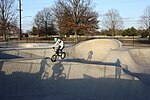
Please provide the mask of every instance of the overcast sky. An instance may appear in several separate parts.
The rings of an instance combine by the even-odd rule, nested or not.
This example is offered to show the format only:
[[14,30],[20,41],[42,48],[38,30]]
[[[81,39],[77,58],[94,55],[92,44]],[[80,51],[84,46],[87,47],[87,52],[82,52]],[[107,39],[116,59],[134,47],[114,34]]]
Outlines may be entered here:
[[[95,9],[101,16],[99,17],[100,21],[102,19],[102,15],[106,13],[109,10],[113,8],[118,10],[122,18],[123,17],[124,19],[124,24],[125,28],[131,27],[132,26],[138,28],[139,26],[139,25],[137,21],[138,19],[139,21],[139,17],[143,15],[143,12],[145,8],[149,5],[150,5],[150,0],[93,0],[93,4],[95,5]],[[55,0],[22,0],[22,10],[23,8],[22,15],[22,26],[23,30],[27,30],[31,29],[33,23],[33,19],[35,15],[38,11],[40,11],[45,7],[51,7],[53,5]],[[100,25],[99,23],[100,27],[101,27],[101,22]],[[32,17],[29,17],[30,16]]]

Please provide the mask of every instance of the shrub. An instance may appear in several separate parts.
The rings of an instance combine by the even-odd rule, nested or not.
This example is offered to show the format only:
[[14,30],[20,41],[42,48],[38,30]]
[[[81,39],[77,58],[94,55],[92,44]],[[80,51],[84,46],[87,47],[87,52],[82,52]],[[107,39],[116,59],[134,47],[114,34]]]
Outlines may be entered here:
[[112,34],[110,33],[106,33],[107,36],[112,36]]
[[127,36],[127,34],[124,30],[121,34],[123,37]]
[[146,30],[142,32],[141,35],[142,38],[146,38],[149,34],[150,33]]

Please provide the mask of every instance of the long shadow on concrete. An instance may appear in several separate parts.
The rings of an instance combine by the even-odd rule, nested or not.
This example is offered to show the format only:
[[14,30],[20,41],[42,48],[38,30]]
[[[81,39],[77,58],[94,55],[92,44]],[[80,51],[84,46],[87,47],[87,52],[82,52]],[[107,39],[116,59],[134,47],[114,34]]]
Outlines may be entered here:
[[[1,68],[0,75],[0,100],[149,100],[150,98],[150,86],[141,81],[143,79],[141,75],[133,73],[127,70],[123,71],[131,75],[136,75],[134,76],[139,77],[140,81],[138,80],[131,80],[115,78],[92,78],[94,77],[88,75],[84,75],[84,78],[80,79],[67,79],[67,78],[63,72],[64,68],[62,62],[60,62],[48,67],[52,67],[53,72],[51,76],[44,79],[41,78],[41,75],[45,72],[44,67],[46,67],[48,63],[47,63],[46,59],[42,59],[40,65],[41,63],[41,68],[38,73],[20,72],[14,72],[11,74],[4,74],[6,73],[2,71],[3,62],[0,63],[0,70]],[[94,61],[88,62],[89,61],[85,62],[90,64],[94,63],[106,65],[116,65],[120,66],[120,62],[118,58],[115,63],[93,62]]]
[[0,59],[15,59],[24,58],[24,57],[13,55],[12,54],[0,53]]
[[134,73],[130,71],[127,69],[123,68],[123,71],[128,74],[138,78],[138,79],[146,85],[150,87],[150,74],[140,73]]
[[[117,61],[113,63],[112,62],[108,62],[94,61],[90,61],[82,59],[66,59],[62,61],[67,62],[77,62],[85,64],[95,64],[100,65],[115,66],[117,69],[117,67],[121,67],[121,63],[119,59],[115,60]],[[140,73],[134,73],[129,71],[128,69],[122,68],[125,73],[129,75],[133,76],[137,78],[146,85],[150,86],[150,74]],[[117,71],[115,72],[119,72],[121,71]]]
[[[56,77],[58,78],[56,79],[51,77],[46,79],[47,80],[42,80],[38,72],[33,74],[29,73],[17,72],[13,72],[12,74],[8,75],[1,71],[0,74],[0,100],[149,100],[150,98],[150,88],[146,85],[139,81],[135,80],[127,80],[111,78],[91,78],[93,77],[86,79],[87,78],[79,79],[71,79],[69,80]],[[59,69],[56,68],[55,71]]]
[[12,50],[14,51],[0,51],[0,59],[6,59],[4,60],[13,59],[28,58],[41,58],[42,56],[37,55],[30,53],[16,50]]
[[116,62],[109,62],[95,61],[91,61],[83,59],[65,59],[61,61],[66,62],[74,62],[86,64],[92,64],[99,65],[103,65],[112,66],[121,67],[120,64],[121,63],[119,59],[116,60]]

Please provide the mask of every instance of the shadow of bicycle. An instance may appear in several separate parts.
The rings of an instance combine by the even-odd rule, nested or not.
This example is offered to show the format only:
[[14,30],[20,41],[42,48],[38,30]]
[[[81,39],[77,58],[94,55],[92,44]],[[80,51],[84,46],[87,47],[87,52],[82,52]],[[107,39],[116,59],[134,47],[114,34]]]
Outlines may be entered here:
[[64,72],[63,74],[64,68],[64,67],[61,63],[61,61],[59,61],[59,62],[55,64],[52,68],[53,73],[52,74],[50,78],[54,80],[59,80],[57,79],[61,80],[59,79],[65,79],[66,78],[66,74]]
[[43,70],[43,74],[42,72],[41,79],[44,80],[48,79],[55,80],[66,79],[66,75],[67,74],[63,73],[64,69],[64,67],[61,63],[61,61],[59,61],[59,62],[53,65],[49,66]]

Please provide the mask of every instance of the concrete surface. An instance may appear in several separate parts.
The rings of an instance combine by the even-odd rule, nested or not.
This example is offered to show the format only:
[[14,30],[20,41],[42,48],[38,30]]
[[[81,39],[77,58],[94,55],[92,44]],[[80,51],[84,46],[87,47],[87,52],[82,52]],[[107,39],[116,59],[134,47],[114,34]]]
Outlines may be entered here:
[[[51,57],[54,51],[49,48],[45,48],[32,49],[28,49],[21,48],[13,50],[9,50],[1,51],[0,55],[1,59],[0,64],[0,100],[150,100],[150,61],[149,55],[150,48],[134,48],[122,47],[121,42],[112,39],[96,39],[94,40],[82,42],[72,47],[66,47],[65,50],[67,56],[65,60],[58,59],[57,62],[53,63],[49,59],[45,59],[45,57]],[[3,59],[8,57],[10,59]]]

